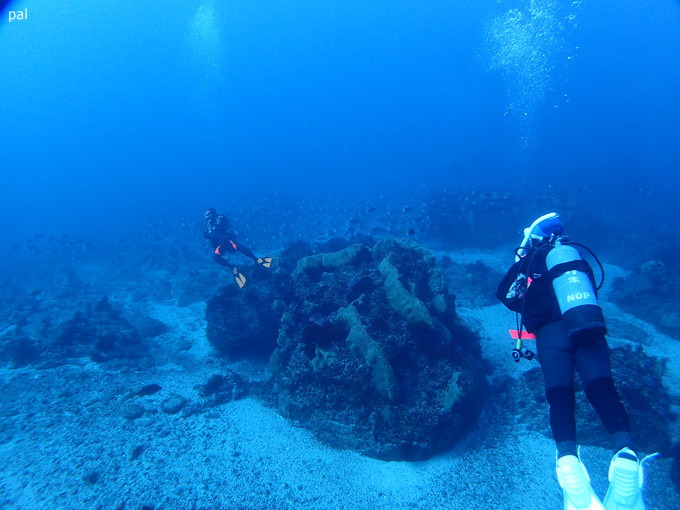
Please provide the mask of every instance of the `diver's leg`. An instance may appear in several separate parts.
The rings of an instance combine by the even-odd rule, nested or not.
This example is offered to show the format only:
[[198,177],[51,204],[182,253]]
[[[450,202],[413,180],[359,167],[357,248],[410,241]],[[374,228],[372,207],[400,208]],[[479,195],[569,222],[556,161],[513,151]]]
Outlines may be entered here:
[[546,390],[546,395],[550,408],[550,424],[558,452],[556,466],[556,473],[559,484],[563,490],[564,508],[569,510],[576,509],[602,510],[602,504],[592,489],[588,472],[579,457],[576,445],[575,396],[573,379],[574,363],[574,344],[569,339],[562,320],[546,325],[537,332],[537,348],[539,361],[543,372]]
[[585,343],[580,343],[576,350],[576,366],[584,386],[585,394],[607,430],[613,438],[617,452],[611,461],[608,476],[610,484],[604,500],[605,509],[610,510],[628,509],[633,510],[644,510],[645,506],[641,491],[644,479],[643,468],[644,458],[641,462],[634,450],[633,440],[628,416],[613,382],[608,346],[604,335],[597,335]]
[[608,346],[604,335],[596,335],[587,342],[577,344],[575,352],[575,364],[583,385],[586,396],[600,418],[606,429],[613,438],[616,450],[626,447],[634,449],[633,440],[628,415],[622,403],[613,381]]
[[243,254],[255,262],[258,262],[258,257],[254,255],[252,251],[245,246],[233,240],[229,240],[230,243],[234,250],[239,252]]
[[575,405],[573,374],[574,361],[571,343],[568,340],[565,329],[561,321],[547,324],[537,332],[537,355],[544,376],[546,398],[549,404],[550,424],[553,435],[558,451],[558,456],[569,455],[576,455],[576,438]]
[[217,263],[223,266],[228,267],[233,267],[233,264],[221,255],[217,253],[213,253],[213,260]]

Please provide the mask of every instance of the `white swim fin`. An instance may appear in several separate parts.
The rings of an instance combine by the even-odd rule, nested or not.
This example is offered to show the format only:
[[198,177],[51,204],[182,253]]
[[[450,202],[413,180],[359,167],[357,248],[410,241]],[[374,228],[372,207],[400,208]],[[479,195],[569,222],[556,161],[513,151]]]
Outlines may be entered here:
[[635,453],[628,448],[624,448],[615,454],[610,464],[608,477],[610,484],[604,502],[605,510],[645,510],[645,506],[641,491],[644,484],[644,462],[659,455],[658,453],[647,456],[640,461]]
[[564,510],[604,510],[602,503],[592,489],[590,482],[590,478],[585,467],[578,457],[574,455],[567,455],[557,459],[556,470],[558,481],[564,492]]

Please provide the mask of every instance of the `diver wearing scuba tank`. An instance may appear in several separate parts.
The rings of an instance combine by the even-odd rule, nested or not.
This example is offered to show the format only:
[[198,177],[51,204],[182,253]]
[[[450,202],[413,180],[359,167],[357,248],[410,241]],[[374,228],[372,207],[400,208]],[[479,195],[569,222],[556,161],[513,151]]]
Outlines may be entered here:
[[[498,287],[496,295],[505,306],[518,314],[518,339],[527,338],[523,328],[529,333],[535,334],[538,358],[544,378],[546,398],[549,404],[550,424],[557,449],[557,476],[564,493],[565,508],[604,508],[590,486],[588,474],[577,454],[576,435],[574,369],[578,372],[586,395],[612,439],[616,450],[630,452],[635,459],[633,439],[627,413],[614,386],[609,358],[609,349],[605,335],[607,331],[602,310],[597,301],[597,287],[591,267],[582,257],[578,250],[564,241],[562,224],[557,213],[549,213],[540,217],[527,228],[521,245],[516,251],[515,263],[511,266]],[[617,508],[607,503],[614,501],[608,494],[605,504],[606,509]],[[619,464],[623,463],[618,453],[615,459]],[[637,491],[636,495],[642,505],[642,495]],[[519,357],[513,352],[516,362]]]

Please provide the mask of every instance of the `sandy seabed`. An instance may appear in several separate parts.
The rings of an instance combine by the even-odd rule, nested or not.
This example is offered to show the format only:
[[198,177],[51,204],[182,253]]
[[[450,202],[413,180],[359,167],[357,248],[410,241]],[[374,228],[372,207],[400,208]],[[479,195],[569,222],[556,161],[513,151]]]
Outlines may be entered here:
[[[328,509],[562,509],[562,495],[554,474],[555,452],[551,439],[526,429],[496,406],[488,405],[478,422],[471,424],[469,433],[453,450],[423,462],[386,462],[365,457],[351,451],[338,451],[316,441],[307,430],[297,427],[253,397],[222,404],[196,415],[167,414],[160,404],[171,394],[181,395],[189,402],[197,399],[197,386],[224,368],[251,374],[267,369],[242,362],[234,363],[215,357],[205,336],[204,304],[179,307],[149,303],[148,313],[169,325],[171,331],[163,336],[166,362],[150,367],[114,369],[84,359],[72,364],[38,370],[30,367],[0,371],[0,507],[11,509]],[[461,303],[458,314],[481,335],[483,354],[497,371],[517,377],[536,363],[512,363],[507,330],[514,318],[500,305],[468,309]],[[648,510],[680,508],[680,498],[669,478],[671,459],[658,459],[648,463],[645,495]],[[666,386],[676,397],[680,388],[680,341],[655,332],[645,350],[651,355],[669,358]],[[612,450],[585,446],[581,453],[597,493],[603,497],[607,487],[607,470]],[[651,331],[655,328],[625,313],[606,301],[606,294],[601,295],[607,317]],[[152,383],[162,387],[161,392],[146,396],[132,396],[139,388]],[[143,415],[135,419],[125,418],[125,408],[133,403],[143,409]],[[458,261],[485,260],[485,253],[455,253]],[[612,332],[609,339],[612,347],[627,342]],[[672,439],[678,442],[677,426]]]

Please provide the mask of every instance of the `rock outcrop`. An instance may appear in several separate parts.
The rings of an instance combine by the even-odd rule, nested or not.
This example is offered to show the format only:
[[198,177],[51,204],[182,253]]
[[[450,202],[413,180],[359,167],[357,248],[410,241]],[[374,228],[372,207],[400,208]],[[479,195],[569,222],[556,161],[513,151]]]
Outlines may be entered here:
[[614,279],[609,299],[628,312],[652,323],[662,332],[677,339],[680,339],[680,313],[677,306],[678,294],[678,279],[676,271],[669,271],[664,263],[658,260],[650,260],[640,266],[638,270],[633,272],[626,277]]
[[252,357],[266,360],[276,346],[276,342],[280,319],[291,297],[289,289],[290,279],[286,273],[280,266],[280,260],[275,258],[271,269],[252,266],[252,272],[246,271],[247,283],[242,289],[232,282],[224,287],[220,292],[209,300],[206,307],[207,337],[211,344],[220,354],[234,358]]
[[[147,354],[148,346],[142,340],[149,335],[141,333],[134,323],[141,324],[142,320],[141,315],[131,316],[113,306],[107,298],[103,298],[94,304],[87,305],[84,310],[76,312],[63,326],[56,342],[50,346],[52,350],[68,357],[90,357],[93,361],[102,362],[122,358],[138,358]],[[144,323],[150,325],[149,330],[151,335],[159,334],[167,329],[165,325],[149,317],[144,317]]]
[[456,314],[454,298],[448,291],[432,253],[409,240],[386,239],[373,246],[353,245],[334,253],[320,253],[300,259],[292,273],[292,297],[281,319],[277,347],[270,360],[278,409],[286,417],[311,430],[321,440],[333,446],[350,448],[381,459],[422,459],[450,447],[469,428],[481,409],[486,387],[485,368],[481,359],[478,339],[461,324]]

